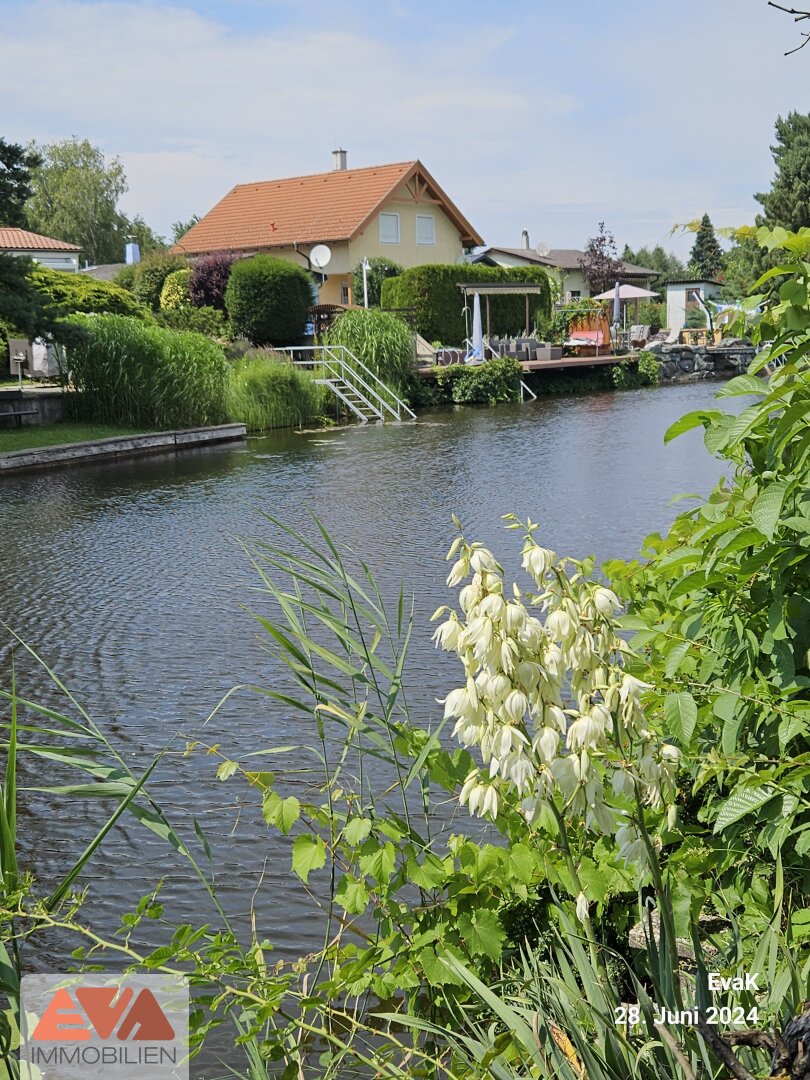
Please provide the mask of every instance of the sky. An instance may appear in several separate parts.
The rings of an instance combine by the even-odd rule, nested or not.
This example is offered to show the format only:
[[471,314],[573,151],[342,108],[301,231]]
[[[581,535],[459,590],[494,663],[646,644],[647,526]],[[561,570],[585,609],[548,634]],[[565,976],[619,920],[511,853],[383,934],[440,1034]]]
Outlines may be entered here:
[[328,171],[334,146],[347,148],[350,167],[420,159],[489,245],[518,246],[524,227],[534,244],[582,248],[603,220],[621,247],[660,244],[685,256],[693,238],[670,230],[707,212],[718,228],[750,223],[757,209],[753,194],[767,189],[774,171],[770,152],[775,118],[792,110],[810,113],[810,50],[784,57],[801,39],[791,17],[767,6],[767,0],[356,0],[195,0],[159,3],[124,0],[0,0],[0,134],[10,141],[47,143],[74,135],[89,140],[124,163],[130,187],[121,205],[128,214],[140,213],[157,232],[168,236],[173,222],[206,212],[236,183]]

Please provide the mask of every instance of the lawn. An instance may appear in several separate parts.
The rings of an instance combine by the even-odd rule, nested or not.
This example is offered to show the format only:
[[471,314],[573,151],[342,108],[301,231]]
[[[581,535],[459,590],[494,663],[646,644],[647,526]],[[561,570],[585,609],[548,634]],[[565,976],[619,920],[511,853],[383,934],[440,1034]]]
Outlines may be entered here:
[[133,435],[133,429],[118,426],[67,422],[49,424],[28,425],[21,428],[0,426],[0,453],[63,444],[95,440],[117,436]]

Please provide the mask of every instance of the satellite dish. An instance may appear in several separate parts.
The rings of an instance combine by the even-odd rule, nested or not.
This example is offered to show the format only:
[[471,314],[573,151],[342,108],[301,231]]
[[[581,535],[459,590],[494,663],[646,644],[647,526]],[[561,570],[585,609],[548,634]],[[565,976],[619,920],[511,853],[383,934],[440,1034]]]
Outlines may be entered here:
[[310,251],[309,256],[311,263],[316,269],[320,270],[327,266],[331,258],[331,250],[326,244],[318,244]]
[[539,242],[535,249],[536,253],[541,257],[545,257],[549,254],[551,249],[548,243],[544,242]]

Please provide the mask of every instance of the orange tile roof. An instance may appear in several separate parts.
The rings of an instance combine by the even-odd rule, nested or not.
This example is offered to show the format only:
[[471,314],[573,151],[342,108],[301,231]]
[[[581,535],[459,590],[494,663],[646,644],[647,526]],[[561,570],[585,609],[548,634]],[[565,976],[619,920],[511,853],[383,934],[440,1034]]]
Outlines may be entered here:
[[18,228],[0,228],[0,250],[31,250],[54,251],[68,251],[78,252],[82,249],[75,245],[43,236],[39,234]]
[[418,172],[434,190],[443,203],[445,211],[458,227],[465,245],[480,245],[482,240],[418,161],[343,170],[285,179],[237,185],[174,246],[173,251],[189,254],[199,254],[223,250],[249,250],[352,239],[362,229],[384,201],[401,185]]

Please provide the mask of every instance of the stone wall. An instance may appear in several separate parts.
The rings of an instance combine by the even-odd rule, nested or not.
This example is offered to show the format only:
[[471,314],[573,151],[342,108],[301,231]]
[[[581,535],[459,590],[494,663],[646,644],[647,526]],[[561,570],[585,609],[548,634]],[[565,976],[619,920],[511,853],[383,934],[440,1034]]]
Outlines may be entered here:
[[736,339],[732,339],[717,346],[690,347],[683,345],[669,345],[659,342],[654,343],[646,350],[653,353],[660,362],[662,381],[689,381],[708,378],[730,378],[745,371],[753,358],[755,351],[753,347]]

